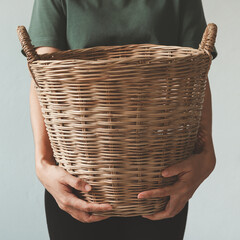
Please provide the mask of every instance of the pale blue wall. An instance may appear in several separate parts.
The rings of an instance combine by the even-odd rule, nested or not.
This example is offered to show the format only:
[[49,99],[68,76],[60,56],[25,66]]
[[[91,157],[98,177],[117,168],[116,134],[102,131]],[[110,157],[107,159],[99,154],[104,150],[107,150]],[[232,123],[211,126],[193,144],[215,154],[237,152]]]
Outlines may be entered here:
[[[1,59],[0,70],[1,74],[0,89],[1,118],[0,131],[0,158],[1,162],[0,173],[0,240],[44,240],[48,238],[44,209],[43,187],[35,175],[34,150],[32,131],[30,122],[29,105],[29,99],[30,77],[25,60],[20,53],[20,46],[16,32],[17,25],[24,25],[28,28],[32,8],[33,0],[11,1],[1,0],[0,5],[1,35],[0,39]],[[215,0],[203,0],[204,9],[207,22],[215,22],[219,27],[216,45],[218,52],[218,56],[213,62],[209,75],[212,94],[213,116],[213,134],[217,163],[215,170],[210,176],[198,189],[190,201],[185,240],[200,240],[205,239],[210,240],[238,240],[240,235],[239,226],[240,206],[239,208],[240,196],[239,186],[240,178],[239,170],[240,166],[240,150],[239,146],[240,122],[240,79],[239,46],[240,34],[239,29],[240,21],[238,16],[240,7],[240,2],[236,0],[223,1]]]
[[211,92],[212,92],[213,118],[213,134],[217,163],[215,170],[198,189],[190,201],[189,215],[185,238],[185,240],[223,240],[227,239],[232,240],[240,240],[239,218],[240,214],[240,189],[239,185],[240,181],[240,142],[239,138],[240,132],[240,65],[239,57],[240,51],[239,47],[240,35],[239,27],[240,25],[239,13],[240,5],[240,0],[218,1],[220,0],[203,0],[204,9],[207,22],[215,22],[218,26],[218,33],[216,45],[219,55],[213,62],[209,75]]
[[32,131],[30,122],[29,101],[30,77],[24,57],[20,53],[20,44],[18,40],[16,31],[17,25],[29,25],[33,0],[24,0],[20,1],[16,0],[9,1],[5,0],[0,0],[0,20],[1,24],[0,43],[0,51],[1,57],[0,70],[1,74],[0,87],[1,120],[0,129],[0,190],[0,240],[48,240],[47,228],[45,220],[44,209],[43,187],[35,175],[34,150]]

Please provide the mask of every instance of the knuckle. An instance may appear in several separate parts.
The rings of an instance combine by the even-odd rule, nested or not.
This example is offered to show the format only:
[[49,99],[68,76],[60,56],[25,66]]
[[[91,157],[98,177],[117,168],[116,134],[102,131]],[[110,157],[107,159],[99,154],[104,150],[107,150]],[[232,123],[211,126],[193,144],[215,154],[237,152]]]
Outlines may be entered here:
[[79,180],[77,178],[75,181],[74,179],[73,186],[73,187],[77,189],[78,187],[79,189],[80,183],[79,185]]
[[87,204],[84,208],[84,211],[87,212],[91,212],[91,207],[88,205]]
[[62,197],[61,200],[61,205],[65,206],[66,207],[69,203],[69,201],[67,197]]
[[80,179],[78,177],[75,181],[74,186],[74,188],[81,190],[83,190],[83,181]]
[[63,203],[58,203],[59,208],[62,210],[66,211],[66,205],[62,204]]

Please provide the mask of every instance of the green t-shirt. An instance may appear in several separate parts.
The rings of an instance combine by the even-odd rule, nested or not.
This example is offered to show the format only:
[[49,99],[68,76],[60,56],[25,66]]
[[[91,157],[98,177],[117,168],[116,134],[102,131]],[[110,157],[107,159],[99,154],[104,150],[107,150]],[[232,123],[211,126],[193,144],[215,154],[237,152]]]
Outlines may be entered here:
[[[171,45],[198,48],[202,38],[204,31],[207,26],[201,0],[35,0],[30,25],[28,31],[34,47],[43,46],[55,47],[63,50],[84,48],[103,45],[118,45],[138,43],[149,43],[163,45]],[[218,55],[215,47],[212,53],[214,59]]]

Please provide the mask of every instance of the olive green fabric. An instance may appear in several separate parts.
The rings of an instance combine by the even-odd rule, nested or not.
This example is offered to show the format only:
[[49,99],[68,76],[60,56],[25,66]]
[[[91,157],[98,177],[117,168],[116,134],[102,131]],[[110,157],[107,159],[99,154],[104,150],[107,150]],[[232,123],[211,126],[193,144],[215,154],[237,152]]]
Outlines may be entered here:
[[[207,25],[201,0],[35,0],[32,13],[30,24],[28,31],[34,47],[43,46],[55,47],[63,50],[84,48],[103,45],[119,45],[135,43],[150,43],[162,45],[171,45],[198,48],[202,38],[203,33]],[[214,59],[217,55],[216,47],[212,53]]]

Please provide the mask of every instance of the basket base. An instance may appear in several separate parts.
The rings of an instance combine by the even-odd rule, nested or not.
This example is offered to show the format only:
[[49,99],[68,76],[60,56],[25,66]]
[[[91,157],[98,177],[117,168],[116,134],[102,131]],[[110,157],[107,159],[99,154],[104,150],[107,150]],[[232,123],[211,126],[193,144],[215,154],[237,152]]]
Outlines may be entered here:
[[169,200],[169,197],[163,197],[161,198],[141,199],[139,199],[137,205],[136,203],[128,204],[124,204],[116,206],[112,205],[113,209],[113,210],[101,212],[94,212],[91,214],[99,216],[120,217],[132,217],[137,216],[155,214],[153,213],[159,212],[164,210]]

